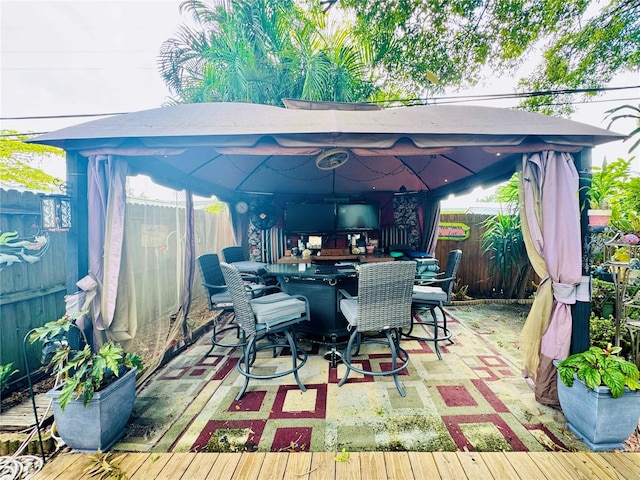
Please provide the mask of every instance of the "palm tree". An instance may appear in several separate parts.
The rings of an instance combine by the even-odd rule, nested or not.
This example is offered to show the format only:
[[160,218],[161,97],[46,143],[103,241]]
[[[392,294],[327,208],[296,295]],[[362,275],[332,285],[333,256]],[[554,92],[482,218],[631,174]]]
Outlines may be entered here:
[[610,128],[612,124],[621,119],[633,119],[636,123],[634,130],[630,133],[628,138],[634,142],[629,149],[629,154],[640,146],[640,104],[637,106],[626,104],[607,111],[607,118],[611,119],[607,128]]
[[191,12],[197,28],[181,26],[176,37],[168,40],[162,46],[159,62],[162,78],[176,97],[174,102],[240,101],[280,105],[282,98],[335,101],[361,101],[380,98],[381,94],[374,77],[374,57],[368,45],[354,40],[347,25],[328,21],[327,16],[319,9],[304,10],[291,0],[230,0],[210,6],[199,0],[187,0],[180,5],[181,12]]

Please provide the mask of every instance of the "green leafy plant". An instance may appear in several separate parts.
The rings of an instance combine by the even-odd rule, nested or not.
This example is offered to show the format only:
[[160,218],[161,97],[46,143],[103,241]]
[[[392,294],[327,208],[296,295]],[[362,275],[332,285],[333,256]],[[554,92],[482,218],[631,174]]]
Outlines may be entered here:
[[[93,351],[84,336],[84,332],[73,324],[74,320],[87,312],[80,312],[71,316],[67,315],[33,330],[29,337],[29,341],[33,343],[40,341],[56,346],[49,364],[52,368],[54,374],[64,382],[58,399],[62,412],[70,400],[82,398],[83,404],[87,405],[97,391],[101,390],[116,380],[119,376],[132,368],[143,369],[143,360],[138,354],[125,352],[119,344],[110,341],[102,345],[97,352]],[[75,350],[69,345],[68,336],[71,328],[76,328],[81,334],[84,341],[84,347]]]
[[13,363],[8,363],[10,364],[0,365],[0,389],[8,388],[8,379],[14,374],[18,372],[18,370],[13,368]]
[[612,282],[605,281],[594,277],[592,281],[591,310],[596,316],[600,317],[607,318],[615,312],[613,310],[615,301],[615,287]]
[[610,343],[606,349],[593,346],[587,351],[570,356],[558,364],[558,374],[563,383],[569,387],[573,386],[574,375],[583,381],[588,388],[593,389],[599,386],[605,386],[609,388],[613,398],[619,398],[624,392],[626,387],[633,391],[640,389],[640,373],[637,366],[617,354],[621,352],[621,347],[612,347]]
[[[627,180],[620,185],[618,194],[614,198],[612,204],[614,207],[612,213],[611,224],[614,229],[623,232],[633,232],[640,233],[640,176],[636,176]],[[635,157],[631,157],[629,161],[633,161]]]
[[[481,225],[484,230],[481,237],[482,252],[489,255],[489,275],[497,278],[496,290],[502,293],[503,298],[525,298],[528,285],[527,279],[532,268],[527,255],[521,228],[518,203],[520,175],[516,173],[496,190],[495,200],[504,204],[502,211],[487,218]],[[500,275],[495,276],[496,272]]]
[[521,229],[519,216],[501,213],[487,218],[482,224],[484,231],[481,238],[483,253],[489,255],[489,275],[493,277],[498,272],[498,279],[497,290],[503,292],[503,298],[511,298],[516,290],[518,295],[523,296],[524,292],[518,288],[527,276],[530,268]]
[[602,167],[593,167],[593,171],[591,177],[591,186],[586,188],[586,193],[589,203],[590,209],[608,209],[611,207],[610,203],[620,191],[621,185],[628,179],[631,160],[625,160],[620,158],[610,163],[604,160]]

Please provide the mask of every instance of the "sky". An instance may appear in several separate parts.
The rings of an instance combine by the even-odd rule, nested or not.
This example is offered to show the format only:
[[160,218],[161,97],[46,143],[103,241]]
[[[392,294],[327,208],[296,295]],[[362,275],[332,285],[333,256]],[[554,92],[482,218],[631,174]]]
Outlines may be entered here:
[[[190,22],[190,18],[178,11],[181,0],[66,0],[48,1],[26,0],[0,0],[0,129],[9,129],[21,132],[45,132],[88,121],[100,117],[71,117],[79,115],[131,112],[159,107],[168,101],[170,95],[159,74],[157,61],[162,43],[175,36],[180,25]],[[608,94],[605,98],[619,98],[618,102],[595,103],[579,107],[572,119],[605,128],[605,111],[621,104],[638,103],[640,88]],[[513,78],[497,79],[457,94],[498,93],[512,93]],[[598,165],[605,156],[610,160],[621,156],[628,158],[628,143],[616,142],[594,150],[593,162]],[[640,85],[640,73],[636,72],[616,79],[611,86]],[[634,125],[620,122],[613,129],[622,133],[629,133]],[[485,105],[507,108],[516,104],[491,102]],[[636,158],[635,169],[640,171],[640,158]],[[34,118],[55,116],[68,118]]]

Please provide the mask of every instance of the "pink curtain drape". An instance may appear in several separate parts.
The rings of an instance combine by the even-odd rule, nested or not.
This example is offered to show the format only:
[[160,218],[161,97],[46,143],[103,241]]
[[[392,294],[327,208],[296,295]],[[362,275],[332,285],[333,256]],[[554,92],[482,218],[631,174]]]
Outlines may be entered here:
[[566,358],[569,354],[572,324],[571,305],[576,302],[576,289],[582,278],[582,264],[578,194],[579,182],[578,173],[571,154],[547,151],[523,157],[522,187],[523,197],[521,213],[525,243],[534,268],[542,280],[534,303],[523,330],[522,343],[525,353],[525,372],[534,380],[536,400],[541,403],[553,405],[558,404],[556,381],[556,371],[552,360]]

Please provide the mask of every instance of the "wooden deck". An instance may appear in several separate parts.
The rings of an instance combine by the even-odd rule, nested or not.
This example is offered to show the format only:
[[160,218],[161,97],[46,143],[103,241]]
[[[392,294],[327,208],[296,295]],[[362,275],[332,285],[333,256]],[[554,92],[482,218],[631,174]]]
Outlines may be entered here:
[[[640,453],[534,453],[518,452],[514,453],[440,452],[353,452],[347,462],[335,461],[335,453],[259,453],[126,453],[118,464],[130,480],[164,479],[169,480],[227,479],[258,480],[297,480],[366,479],[429,480],[433,479],[458,480],[497,479],[548,480],[640,479]],[[64,453],[53,459],[33,478],[37,480],[90,479],[83,471],[88,464],[87,455]]]
[[[2,412],[0,416],[0,432],[6,432],[23,431],[35,425],[32,402],[30,400]],[[52,408],[50,408],[50,401],[46,394],[42,393],[35,396],[35,400],[39,422],[47,422],[52,416]]]

